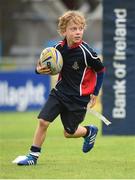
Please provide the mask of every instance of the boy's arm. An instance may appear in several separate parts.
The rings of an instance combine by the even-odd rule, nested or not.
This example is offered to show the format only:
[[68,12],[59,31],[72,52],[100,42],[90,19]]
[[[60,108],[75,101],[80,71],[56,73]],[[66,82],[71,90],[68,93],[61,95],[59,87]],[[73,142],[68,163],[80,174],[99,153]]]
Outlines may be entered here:
[[104,65],[101,60],[97,55],[95,51],[91,50],[91,52],[90,50],[88,54],[87,52],[87,61],[88,67],[92,68],[96,73],[97,77],[96,86],[93,94],[96,96],[99,94],[99,91],[102,85],[105,71],[105,69]]
[[96,100],[102,85],[104,76],[105,68],[103,68],[103,70],[99,72],[97,72],[97,81],[94,92],[91,96],[90,104],[90,108],[91,108],[96,104]]
[[105,69],[104,65],[99,57],[98,57],[96,52],[92,49],[88,47],[86,48],[88,48],[87,53],[87,61],[88,67],[92,68],[96,73],[97,77],[96,85],[93,93],[91,96],[91,101],[90,103],[92,108],[94,106],[96,102],[96,98],[98,95],[103,82],[104,75],[105,71]]
[[94,92],[93,94],[96,96],[98,96],[100,89],[102,85],[105,72],[105,68],[104,67],[101,71],[97,72],[97,80]]

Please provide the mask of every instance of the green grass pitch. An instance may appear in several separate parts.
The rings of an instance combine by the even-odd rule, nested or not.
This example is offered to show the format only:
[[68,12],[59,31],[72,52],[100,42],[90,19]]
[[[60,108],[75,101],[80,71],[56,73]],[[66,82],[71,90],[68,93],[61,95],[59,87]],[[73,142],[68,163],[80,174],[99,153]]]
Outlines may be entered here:
[[39,112],[25,112],[23,113],[0,113],[0,179],[131,179],[135,178],[135,136],[120,136],[122,137],[114,136],[105,136],[105,137],[101,135],[101,122],[93,116],[87,115],[85,120],[83,124],[94,124],[98,126],[99,132],[96,141],[95,146],[92,151],[86,154],[81,152],[83,140],[82,138],[74,139],[68,139],[64,138],[63,133],[63,128],[59,118],[49,127],[47,137],[42,149],[42,153],[38,162],[37,166],[21,167],[11,163],[18,155],[23,155],[27,154],[30,146],[32,142],[33,134],[36,127],[37,122],[36,117]]

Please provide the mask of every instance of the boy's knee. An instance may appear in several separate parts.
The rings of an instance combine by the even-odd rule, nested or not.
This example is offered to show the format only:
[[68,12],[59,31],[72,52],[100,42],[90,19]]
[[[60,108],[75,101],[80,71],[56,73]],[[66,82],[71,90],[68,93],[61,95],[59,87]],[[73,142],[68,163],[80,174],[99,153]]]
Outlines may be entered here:
[[64,135],[66,138],[70,138],[75,132],[75,130],[64,130]]
[[39,119],[39,126],[42,128],[47,129],[50,123],[51,122],[46,121],[42,119]]

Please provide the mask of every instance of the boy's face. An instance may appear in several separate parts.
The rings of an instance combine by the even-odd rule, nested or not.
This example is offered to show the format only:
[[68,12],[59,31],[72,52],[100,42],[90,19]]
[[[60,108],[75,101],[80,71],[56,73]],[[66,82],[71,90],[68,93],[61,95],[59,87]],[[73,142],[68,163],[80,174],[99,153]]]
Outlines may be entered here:
[[68,45],[70,46],[76,43],[78,43],[82,40],[84,31],[84,29],[83,25],[79,24],[75,24],[75,23],[71,21],[71,22],[68,23],[66,29],[66,31],[62,34],[66,37]]

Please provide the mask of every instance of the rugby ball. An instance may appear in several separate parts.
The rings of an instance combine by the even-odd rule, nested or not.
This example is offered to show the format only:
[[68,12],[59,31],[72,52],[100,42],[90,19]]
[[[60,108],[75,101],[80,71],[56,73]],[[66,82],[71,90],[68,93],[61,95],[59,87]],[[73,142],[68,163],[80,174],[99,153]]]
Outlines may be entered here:
[[56,75],[57,74],[61,71],[63,64],[63,59],[61,54],[56,48],[52,47],[48,47],[46,48],[42,51],[40,55],[40,59],[41,65],[46,66],[50,68],[51,72],[50,74],[52,75]]

